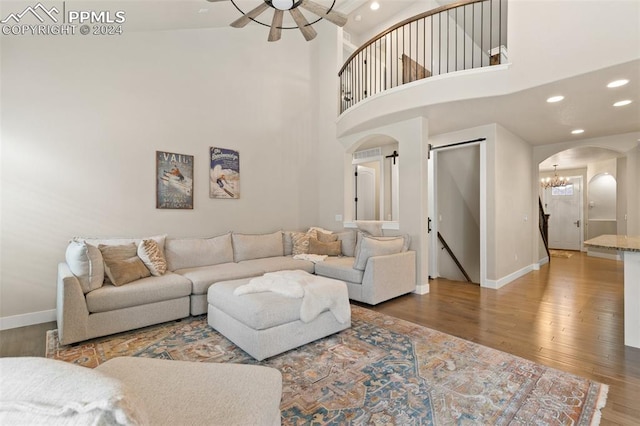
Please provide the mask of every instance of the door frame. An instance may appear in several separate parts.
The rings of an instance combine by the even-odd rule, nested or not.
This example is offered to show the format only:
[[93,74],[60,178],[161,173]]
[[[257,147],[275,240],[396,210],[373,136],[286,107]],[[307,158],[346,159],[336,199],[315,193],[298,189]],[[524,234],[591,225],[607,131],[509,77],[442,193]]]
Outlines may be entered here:
[[[584,252],[586,251],[586,247],[584,246],[585,234],[587,226],[584,219],[584,208],[586,200],[587,194],[584,182],[584,179],[582,175],[576,175],[574,176],[567,176],[568,179],[578,180],[580,183],[581,195],[580,193],[579,212],[579,218],[581,225],[579,235],[580,236],[579,243],[579,251]],[[549,211],[547,205],[548,201],[546,198],[546,189],[542,191],[543,196],[542,199],[545,209],[548,214]]]
[[[368,163],[378,163],[379,174],[378,178],[380,183],[378,193],[375,195],[379,197],[378,208],[381,216],[383,214],[384,210],[385,191],[384,190],[385,175],[384,166],[384,157],[380,155],[358,159],[353,159],[351,163],[355,174],[358,170],[358,166]],[[354,195],[357,199],[357,190],[356,177],[352,175],[353,181]],[[357,206],[354,201],[354,217],[355,218],[357,214]],[[385,220],[380,218],[379,220]]]
[[495,288],[488,285],[487,272],[487,251],[488,247],[487,242],[487,147],[486,140],[476,141],[464,145],[439,148],[430,152],[430,156],[428,160],[428,205],[429,217],[431,220],[431,229],[428,235],[429,253],[429,273],[430,277],[435,278],[439,277],[438,258],[438,240],[437,235],[438,231],[437,204],[437,160],[438,152],[448,150],[462,148],[468,146],[479,145],[480,151],[480,245],[480,287]]

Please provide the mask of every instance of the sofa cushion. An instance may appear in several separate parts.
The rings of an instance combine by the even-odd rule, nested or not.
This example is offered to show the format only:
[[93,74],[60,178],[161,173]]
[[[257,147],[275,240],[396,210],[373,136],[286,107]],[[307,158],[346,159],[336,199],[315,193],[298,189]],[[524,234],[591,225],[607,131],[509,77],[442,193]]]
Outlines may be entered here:
[[246,260],[280,256],[284,256],[284,251],[283,234],[281,230],[270,234],[246,234],[232,233],[234,262],[240,262]]
[[0,358],[0,370],[2,374],[2,386],[0,386],[0,424],[45,425],[127,425],[146,424],[150,421],[143,409],[141,400],[120,381],[109,377],[95,370],[66,362],[40,357]]
[[235,319],[255,330],[262,330],[299,320],[302,298],[287,298],[273,292],[254,293],[237,296],[233,294],[235,288],[248,283],[250,279],[219,282],[209,289],[207,300],[209,304],[221,310]]
[[353,283],[361,283],[363,279],[364,271],[353,268],[354,261],[354,257],[328,257],[325,261],[316,263],[315,266],[315,274],[322,276],[332,278]]
[[205,294],[210,286],[216,282],[258,276],[264,273],[262,268],[250,265],[243,265],[239,263],[232,262],[216,265],[182,269],[175,271],[175,273],[179,274],[190,280],[192,284],[192,288],[191,293],[195,295],[201,294]]
[[155,236],[139,238],[114,238],[74,237],[74,241],[83,241],[89,244],[93,245],[97,247],[101,244],[104,245],[120,245],[134,243],[137,245],[144,239],[152,239],[157,242],[160,249],[164,252],[165,243],[166,235],[157,235]]
[[173,273],[168,273],[164,275],[157,277],[152,276],[138,280],[123,286],[118,287],[110,284],[105,284],[100,288],[89,293],[86,296],[87,307],[90,313],[105,312],[124,308],[180,298],[191,295],[191,282],[186,278],[180,275]]
[[233,250],[231,240],[231,234],[227,233],[216,237],[206,238],[168,239],[165,244],[165,255],[167,262],[168,270],[173,271],[187,268],[191,268],[214,265],[233,262]]
[[387,255],[401,253],[405,244],[405,239],[403,236],[395,237],[373,237],[360,234],[356,249],[355,260],[353,266],[353,268],[363,271],[369,258],[376,256]]
[[160,276],[167,272],[167,263],[164,255],[156,241],[151,239],[145,239],[138,244],[137,254],[138,256],[149,270],[152,276]]
[[245,266],[249,266],[252,268],[261,270],[260,275],[271,272],[286,270],[303,270],[310,273],[314,273],[314,266],[313,262],[305,260],[294,259],[290,256],[278,256],[268,258],[248,260],[240,262],[239,264]]
[[98,245],[103,257],[105,273],[113,285],[120,286],[151,275],[149,270],[137,255],[137,247],[135,243],[120,245]]
[[262,366],[155,359],[138,357],[115,357],[100,365],[96,369],[112,377],[122,380],[143,401],[148,417],[147,425],[267,425],[280,424],[280,405],[282,390],[282,375],[277,369]]
[[82,241],[71,241],[68,246],[65,255],[67,265],[73,274],[77,277],[83,292],[85,294],[102,286],[104,279],[104,268],[102,255],[100,251],[97,247]]
[[336,234],[341,242],[342,256],[353,257],[355,256],[355,249],[357,242],[357,236],[356,232],[351,230],[347,230]]

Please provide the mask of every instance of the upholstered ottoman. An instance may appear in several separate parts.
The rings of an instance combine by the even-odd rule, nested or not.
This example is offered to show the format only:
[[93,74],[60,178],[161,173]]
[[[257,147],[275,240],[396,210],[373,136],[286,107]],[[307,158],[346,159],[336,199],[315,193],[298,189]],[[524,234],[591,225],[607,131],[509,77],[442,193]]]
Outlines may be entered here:
[[301,309],[305,302],[304,298],[287,297],[271,291],[234,295],[236,289],[249,283],[251,278],[219,282],[211,286],[208,291],[208,324],[257,360],[262,360],[351,327],[347,287],[344,282],[327,278],[312,276],[320,283],[324,280],[332,285],[333,290],[338,290],[340,304],[347,309],[347,315],[338,315],[339,320],[331,309],[326,309],[312,319],[306,318],[307,322],[301,321]]

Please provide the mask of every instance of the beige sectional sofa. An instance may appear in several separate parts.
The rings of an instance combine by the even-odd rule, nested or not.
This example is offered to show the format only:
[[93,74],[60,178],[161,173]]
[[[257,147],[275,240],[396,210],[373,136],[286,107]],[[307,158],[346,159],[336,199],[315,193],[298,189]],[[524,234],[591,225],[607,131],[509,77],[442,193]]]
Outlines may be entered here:
[[[142,239],[103,239],[75,238],[68,247],[65,262],[59,264],[57,288],[57,316],[59,340],[63,345],[195,315],[207,313],[207,289],[218,282],[253,277],[280,270],[301,270],[347,282],[350,299],[373,304],[414,291],[416,282],[415,252],[408,250],[408,237],[373,237],[351,231],[336,233],[341,248],[339,256],[330,256],[320,262],[294,258],[301,233],[278,231],[270,234],[253,234],[229,233],[211,238],[169,238],[158,236]],[[141,255],[153,276],[128,277],[131,282],[115,285],[110,280],[116,268],[106,269],[103,257],[113,247],[138,247],[139,255],[141,243],[150,240],[159,248],[166,262],[166,272],[160,273]]]
[[2,381],[0,388],[0,425],[151,425],[155,426],[194,425],[223,425],[227,426],[266,425],[281,425],[280,405],[282,392],[282,374],[276,369],[264,366],[181,361],[135,357],[115,357],[92,369],[61,361],[38,357],[21,357],[17,358],[0,358]]

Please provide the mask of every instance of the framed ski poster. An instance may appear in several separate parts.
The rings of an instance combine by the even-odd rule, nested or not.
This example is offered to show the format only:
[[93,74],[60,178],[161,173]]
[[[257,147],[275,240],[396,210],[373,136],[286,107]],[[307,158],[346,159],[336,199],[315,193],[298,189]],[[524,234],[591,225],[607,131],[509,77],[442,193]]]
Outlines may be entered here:
[[223,148],[211,147],[210,150],[210,198],[236,199],[240,197],[240,178],[239,155],[238,151]]
[[193,156],[181,154],[160,151],[156,151],[156,208],[161,209],[193,209]]

